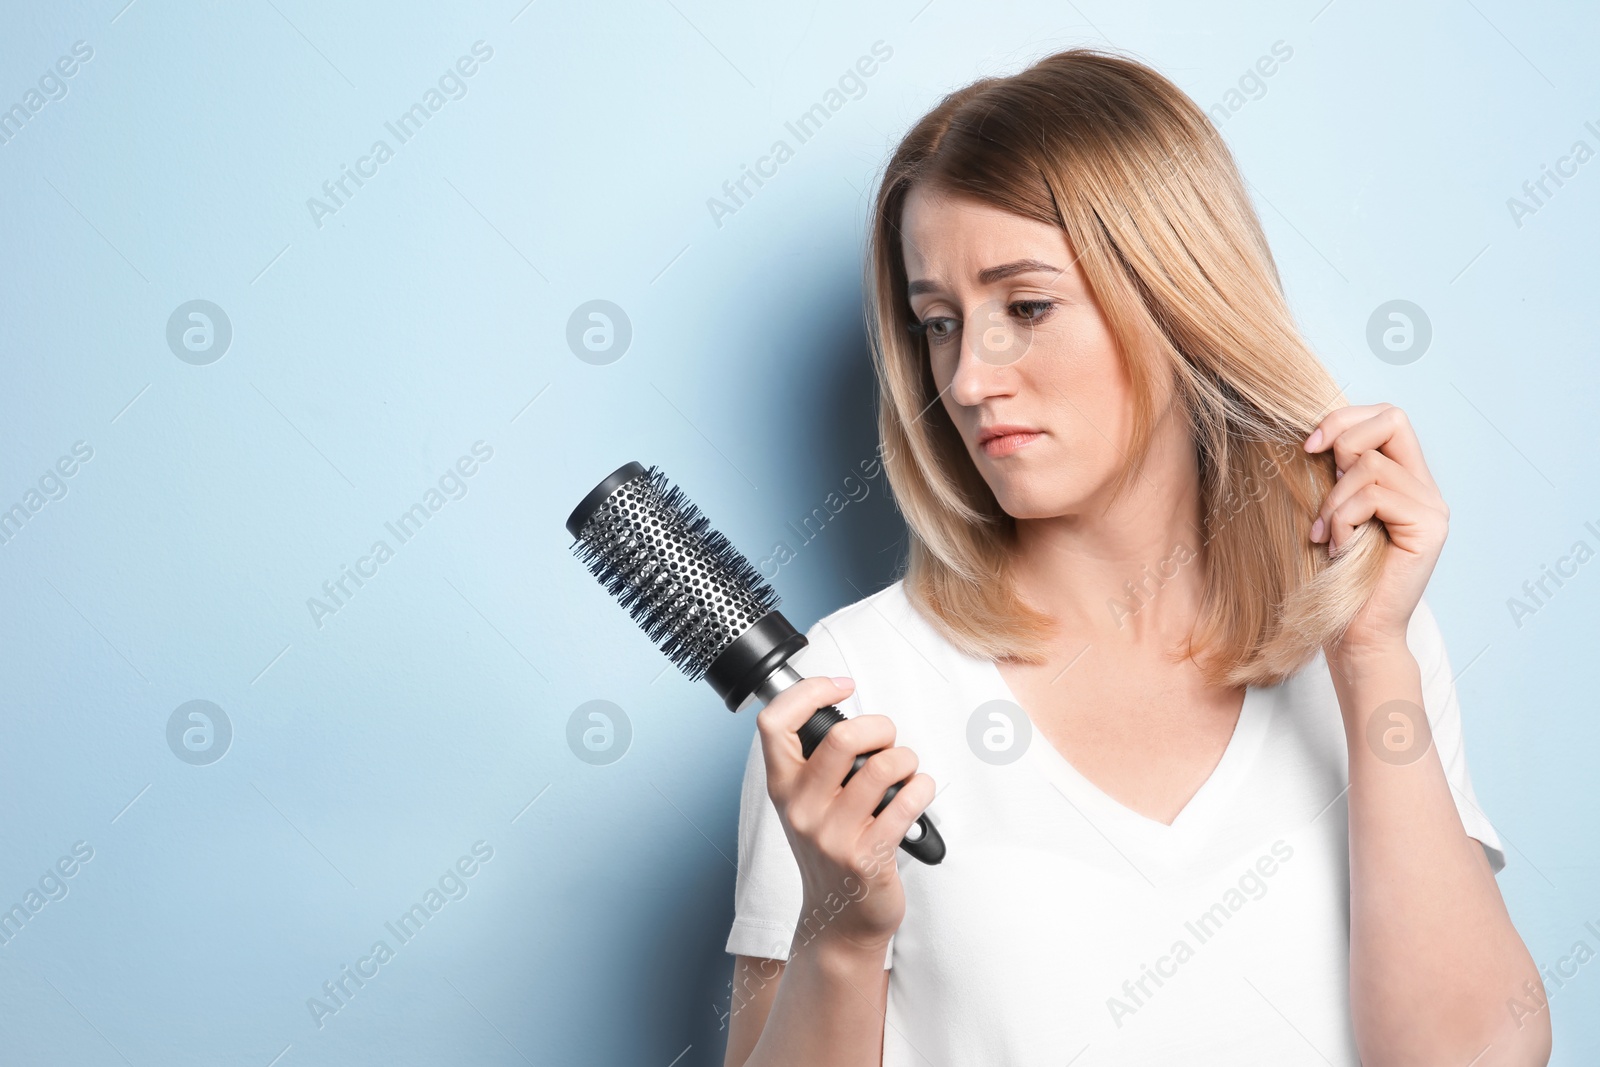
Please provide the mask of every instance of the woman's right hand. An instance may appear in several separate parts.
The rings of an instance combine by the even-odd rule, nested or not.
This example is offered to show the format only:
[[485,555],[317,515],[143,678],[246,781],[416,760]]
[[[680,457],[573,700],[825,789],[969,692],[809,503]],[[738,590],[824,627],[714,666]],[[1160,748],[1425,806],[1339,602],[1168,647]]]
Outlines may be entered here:
[[[917,756],[908,748],[894,747],[895,727],[885,715],[861,715],[832,726],[809,760],[804,757],[797,731],[816,710],[845,699],[854,687],[851,679],[808,678],[780,693],[758,713],[768,789],[800,869],[804,893],[801,926],[808,939],[826,933],[862,951],[882,953],[903,919],[905,903],[896,862],[897,845],[936,795],[932,777],[917,772]],[[889,786],[910,778],[878,816],[872,815]],[[877,750],[875,754],[841,787],[858,754]]]

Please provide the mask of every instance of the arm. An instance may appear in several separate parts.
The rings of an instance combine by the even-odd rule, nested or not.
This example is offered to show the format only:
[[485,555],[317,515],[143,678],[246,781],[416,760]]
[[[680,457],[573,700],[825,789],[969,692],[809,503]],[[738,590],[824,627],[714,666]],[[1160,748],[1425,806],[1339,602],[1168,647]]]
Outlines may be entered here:
[[739,955],[735,960],[728,1024],[728,1039],[723,1067],[742,1067],[748,1060],[762,1032],[774,1001],[778,983],[786,963],[780,960]]
[[[726,1064],[730,1067],[777,1067],[825,1063],[833,1067],[877,1067],[881,1063],[888,975],[884,965],[890,939],[903,918],[905,902],[895,860],[895,847],[935,794],[927,774],[916,774],[916,756],[907,749],[893,746],[894,727],[883,715],[859,715],[833,727],[807,761],[796,732],[815,709],[843,699],[852,689],[848,679],[811,678],[779,694],[757,716],[768,790],[801,873],[803,904],[786,963],[740,955],[736,963]],[[910,779],[876,818],[872,814],[889,785]],[[881,748],[841,787],[857,754]]]
[[[1512,924],[1483,849],[1464,832],[1437,749],[1430,742],[1418,664],[1403,645],[1348,655],[1332,674],[1346,726],[1350,766],[1349,802],[1352,1014],[1363,1062],[1372,1065],[1452,1062],[1477,1066],[1546,1064],[1551,1046],[1548,1013],[1522,1019],[1507,1009],[1508,1000],[1527,1001],[1526,982],[1544,998],[1535,965]],[[1369,722],[1376,716],[1391,742],[1370,744]]]
[[[814,951],[793,956],[790,962],[737,956],[725,1067],[750,1067],[770,1063],[880,1063],[888,978],[881,952],[875,957],[829,951],[820,954]],[[845,1048],[859,1052],[854,1060],[835,1058]],[[784,997],[778,998],[780,983],[784,989]]]
[[1341,639],[1325,650],[1345,726],[1349,764],[1349,797],[1352,1018],[1362,1062],[1370,1066],[1448,1063],[1485,1067],[1546,1065],[1551,1042],[1548,1012],[1517,1015],[1507,1004],[1546,1001],[1536,966],[1511,921],[1481,846],[1466,835],[1426,718],[1420,669],[1406,642],[1406,631],[1445,540],[1449,515],[1404,412],[1390,405],[1342,408],[1330,414],[1305,445],[1309,452],[1333,449],[1340,476],[1329,493],[1311,530],[1312,541],[1328,541],[1332,555],[1369,519],[1381,519],[1390,538],[1377,587]]

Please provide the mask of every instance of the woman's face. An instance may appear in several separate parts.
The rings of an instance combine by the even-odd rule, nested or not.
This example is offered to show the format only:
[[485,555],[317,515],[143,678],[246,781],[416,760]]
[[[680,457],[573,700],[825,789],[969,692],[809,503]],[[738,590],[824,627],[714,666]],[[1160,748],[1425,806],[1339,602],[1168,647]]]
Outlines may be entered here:
[[944,406],[977,467],[1005,511],[1015,518],[1047,518],[1077,513],[1100,503],[1122,468],[1132,425],[1133,393],[1125,362],[1062,230],[973,200],[912,186],[904,208],[902,230],[912,316],[926,335],[933,378]]

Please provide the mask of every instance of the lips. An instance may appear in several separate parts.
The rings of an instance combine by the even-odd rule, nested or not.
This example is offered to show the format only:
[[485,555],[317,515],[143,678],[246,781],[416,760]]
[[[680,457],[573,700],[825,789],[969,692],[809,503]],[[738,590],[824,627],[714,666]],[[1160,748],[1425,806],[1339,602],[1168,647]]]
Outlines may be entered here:
[[980,428],[978,442],[981,446],[994,438],[1011,435],[1037,433],[1036,428],[1013,424],[996,424]]
[[988,456],[996,458],[1015,453],[1043,436],[1043,432],[1030,427],[1010,424],[998,424],[981,429],[978,439],[979,446]]

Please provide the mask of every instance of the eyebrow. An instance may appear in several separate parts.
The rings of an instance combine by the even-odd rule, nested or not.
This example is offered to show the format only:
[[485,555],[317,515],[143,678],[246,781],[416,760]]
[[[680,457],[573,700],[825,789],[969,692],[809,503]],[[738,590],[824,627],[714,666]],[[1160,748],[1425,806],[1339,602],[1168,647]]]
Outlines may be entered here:
[[[1046,272],[1058,275],[1063,272],[1059,268],[1035,259],[1024,259],[984,269],[978,272],[977,278],[980,283],[986,285],[1015,276],[1029,273]],[[908,296],[915,296],[938,291],[939,285],[932,281],[919,280],[908,283]]]

